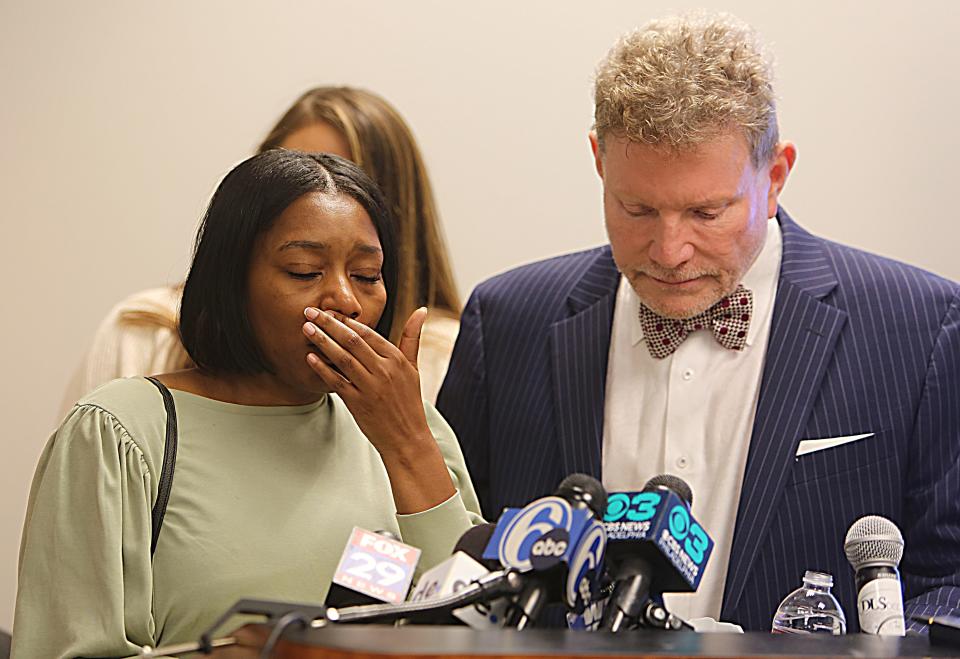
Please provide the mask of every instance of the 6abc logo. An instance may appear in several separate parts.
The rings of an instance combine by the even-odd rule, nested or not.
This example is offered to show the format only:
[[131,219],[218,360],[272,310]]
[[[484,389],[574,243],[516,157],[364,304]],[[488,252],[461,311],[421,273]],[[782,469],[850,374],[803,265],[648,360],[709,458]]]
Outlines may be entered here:
[[586,510],[573,508],[564,498],[550,496],[540,499],[519,510],[507,523],[497,545],[497,558],[503,566],[525,571],[529,570],[546,571],[563,562],[568,564],[563,592],[567,605],[580,612],[595,597],[606,545],[606,534],[603,524],[595,519]]
[[597,599],[606,545],[606,532],[603,524],[595,519],[590,519],[586,529],[581,534],[575,550],[568,560],[569,566],[565,589],[565,598],[567,606],[577,613],[582,613],[591,603]]
[[569,533],[566,529],[555,528],[541,536],[533,542],[530,552],[530,560],[534,570],[546,570],[562,561],[567,552],[569,541]]
[[[573,518],[573,510],[567,501],[559,497],[550,496],[537,500],[522,509],[512,518],[502,534],[497,550],[497,557],[501,565],[523,571],[545,569],[561,561],[568,547]],[[535,545],[538,553],[534,562],[534,549]],[[564,548],[557,553],[561,542]]]

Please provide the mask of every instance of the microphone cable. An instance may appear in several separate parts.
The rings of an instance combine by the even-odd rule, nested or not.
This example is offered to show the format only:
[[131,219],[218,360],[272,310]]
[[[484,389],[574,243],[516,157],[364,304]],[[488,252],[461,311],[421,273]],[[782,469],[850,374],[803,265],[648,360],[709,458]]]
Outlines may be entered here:
[[261,650],[259,657],[261,659],[270,659],[276,644],[282,636],[289,628],[295,624],[299,624],[300,628],[306,628],[311,622],[300,611],[294,610],[285,614],[277,620],[272,629]]

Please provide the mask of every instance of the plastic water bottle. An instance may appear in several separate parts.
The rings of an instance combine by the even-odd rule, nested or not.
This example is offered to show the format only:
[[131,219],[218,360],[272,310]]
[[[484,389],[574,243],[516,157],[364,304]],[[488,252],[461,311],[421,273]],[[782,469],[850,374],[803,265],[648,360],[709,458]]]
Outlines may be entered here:
[[806,571],[803,580],[803,586],[790,593],[781,603],[773,619],[772,632],[793,634],[820,633],[839,635],[846,633],[846,620],[838,601],[831,592],[833,577],[829,574],[811,571]]

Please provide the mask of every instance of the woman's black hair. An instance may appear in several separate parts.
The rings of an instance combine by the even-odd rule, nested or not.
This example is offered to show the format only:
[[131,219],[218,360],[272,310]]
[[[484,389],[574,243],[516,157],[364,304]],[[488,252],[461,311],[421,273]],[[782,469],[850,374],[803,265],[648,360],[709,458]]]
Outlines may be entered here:
[[242,162],[226,175],[215,192],[198,230],[192,264],[183,290],[179,327],[182,342],[192,360],[201,369],[217,373],[253,374],[273,371],[256,339],[249,318],[248,274],[256,239],[269,229],[280,214],[297,199],[308,193],[345,194],[359,203],[368,214],[377,232],[383,253],[382,277],[387,294],[387,302],[375,330],[387,338],[393,320],[397,265],[394,222],[376,184],[356,165],[338,156],[274,149],[254,156]]

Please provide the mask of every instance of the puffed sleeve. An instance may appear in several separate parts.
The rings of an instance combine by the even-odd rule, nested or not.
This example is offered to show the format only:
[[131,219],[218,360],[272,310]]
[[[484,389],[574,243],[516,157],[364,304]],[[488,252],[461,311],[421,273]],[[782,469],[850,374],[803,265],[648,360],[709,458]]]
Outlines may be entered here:
[[424,402],[428,423],[439,447],[452,481],[457,491],[450,499],[427,510],[418,513],[397,515],[398,523],[404,541],[422,549],[419,565],[420,570],[428,569],[449,557],[460,536],[473,525],[484,523],[477,497],[465,465],[463,455],[453,431],[443,418],[430,403]]
[[152,573],[150,552],[152,493],[155,486],[142,451],[114,416],[93,404],[76,406],[46,445],[33,480],[20,549],[19,580],[15,614],[12,655],[13,659],[124,656],[138,653],[142,644],[154,645],[155,627],[152,615]]

